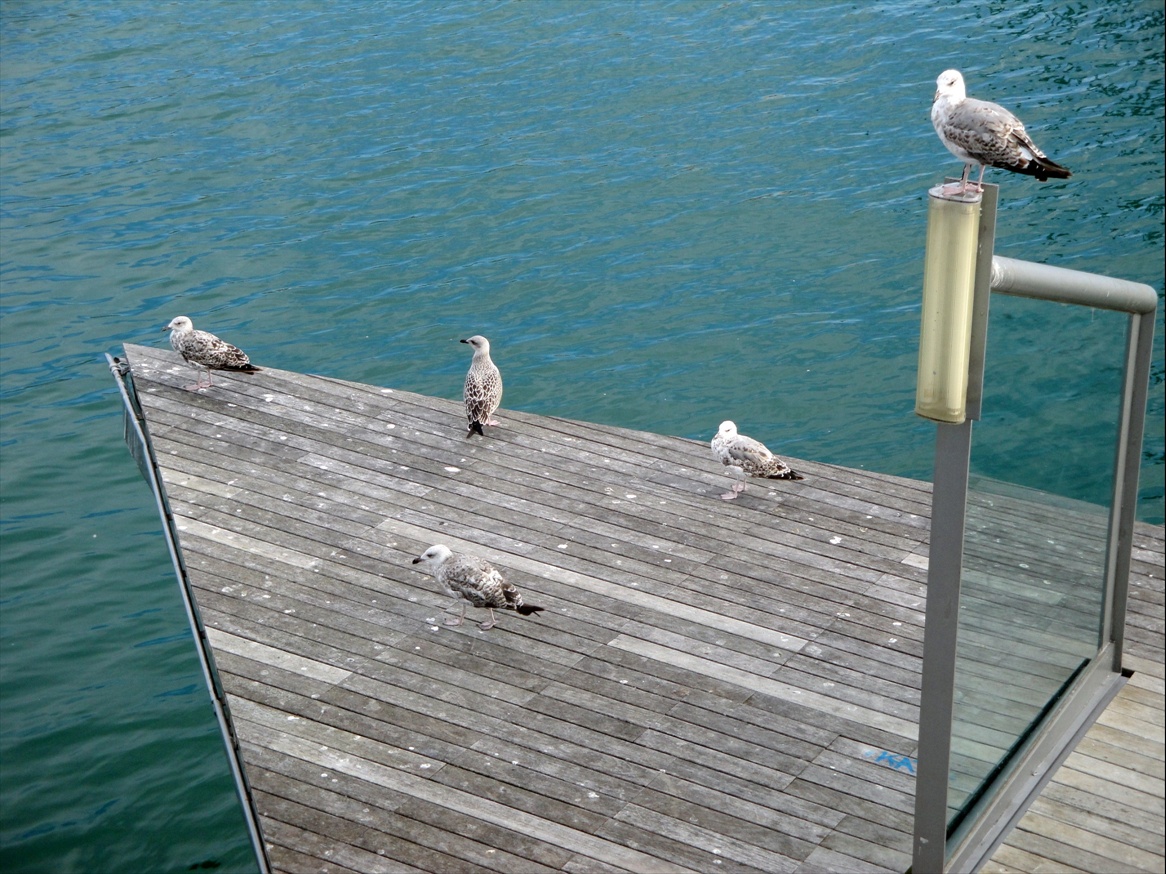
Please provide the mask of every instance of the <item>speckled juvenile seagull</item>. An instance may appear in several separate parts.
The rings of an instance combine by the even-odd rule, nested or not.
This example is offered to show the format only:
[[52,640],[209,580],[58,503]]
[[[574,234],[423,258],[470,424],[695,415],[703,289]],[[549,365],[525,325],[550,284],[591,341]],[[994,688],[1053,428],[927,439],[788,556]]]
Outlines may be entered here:
[[733,469],[734,475],[741,478],[734,483],[731,492],[720,495],[723,500],[732,500],[745,489],[745,475],[761,478],[803,480],[803,476],[793,471],[785,461],[775,455],[759,441],[738,433],[735,423],[727,420],[721,423],[718,432],[711,441],[712,453],[726,465]]
[[939,75],[931,112],[931,120],[941,141],[948,150],[965,164],[958,192],[963,193],[968,190],[970,169],[974,164],[981,167],[975,190],[981,190],[985,167],[991,166],[1033,176],[1041,181],[1071,177],[1070,170],[1050,160],[1032,141],[1020,120],[1008,110],[994,103],[967,97],[962,73],[950,68]]
[[492,419],[492,415],[498,408],[502,399],[503,387],[500,371],[490,358],[490,343],[484,336],[477,335],[459,341],[468,344],[473,348],[473,358],[464,383],[464,398],[468,423],[467,438],[475,433],[484,436],[483,425],[495,426],[500,423]]
[[208,332],[194,329],[191,319],[185,316],[176,316],[162,329],[170,332],[170,345],[185,361],[205,370],[207,382],[204,387],[202,380],[202,371],[198,375],[198,381],[195,385],[186,387],[193,389],[209,388],[211,384],[210,370],[219,370],[251,374],[262,369],[251,364],[247,355],[237,347]]
[[528,616],[543,611],[542,607],[525,604],[521,595],[513,585],[506,583],[501,574],[485,560],[474,556],[455,554],[446,546],[438,544],[430,547],[412,562],[431,574],[450,596],[455,597],[454,606],[461,602],[461,614],[457,617],[447,617],[445,625],[458,626],[464,621],[466,602],[475,607],[490,609],[490,618],[479,626],[488,631],[497,622],[492,608],[516,610],[521,615]]

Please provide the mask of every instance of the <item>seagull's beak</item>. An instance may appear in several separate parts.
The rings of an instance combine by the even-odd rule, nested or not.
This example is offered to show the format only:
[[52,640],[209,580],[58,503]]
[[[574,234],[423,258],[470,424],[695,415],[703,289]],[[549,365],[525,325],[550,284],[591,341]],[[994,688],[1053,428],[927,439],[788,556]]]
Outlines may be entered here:
[[465,343],[469,344],[469,340],[467,339],[462,339],[458,342]]
[[416,564],[421,562],[423,560],[419,557],[412,559],[412,564]]

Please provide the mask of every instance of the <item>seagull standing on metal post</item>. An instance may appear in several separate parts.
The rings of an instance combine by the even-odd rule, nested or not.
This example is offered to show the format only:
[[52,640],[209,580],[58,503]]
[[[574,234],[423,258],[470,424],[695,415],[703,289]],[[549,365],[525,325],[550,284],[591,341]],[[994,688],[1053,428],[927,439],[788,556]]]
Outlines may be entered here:
[[976,191],[981,191],[984,172],[987,165],[1034,177],[1041,181],[1071,177],[1071,170],[1050,160],[1033,142],[1021,121],[1008,110],[994,103],[967,97],[962,73],[950,68],[939,75],[931,111],[932,123],[943,145],[965,165],[957,193],[963,194],[969,190],[969,174],[973,165],[980,165],[979,179],[974,183]]

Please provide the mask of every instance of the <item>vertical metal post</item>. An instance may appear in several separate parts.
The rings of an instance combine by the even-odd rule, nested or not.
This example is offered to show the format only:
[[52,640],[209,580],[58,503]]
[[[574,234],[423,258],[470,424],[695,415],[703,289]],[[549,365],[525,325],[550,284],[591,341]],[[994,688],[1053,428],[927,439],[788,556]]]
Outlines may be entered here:
[[967,418],[977,421],[981,419],[989,312],[992,289],[994,246],[999,189],[998,185],[985,183],[982,187],[982,197],[978,236],[978,247],[973,298],[973,316],[966,407]]
[[981,415],[984,369],[998,191],[995,185],[984,185],[979,221],[966,403],[966,420],[960,424],[938,424],[934,468],[921,695],[913,845],[913,873],[943,872],[946,856],[948,799],[958,626],[972,425]]
[[1106,563],[1107,609],[1103,618],[1100,647],[1113,640],[1113,671],[1121,671],[1124,642],[1124,618],[1127,610],[1129,569],[1131,557],[1147,396],[1149,363],[1152,359],[1152,350],[1156,311],[1129,315],[1121,407],[1114,467],[1114,490],[1110,513]]
[[937,424],[924,644],[914,824],[913,872],[942,872],[945,858],[956,649],[965,524],[966,498],[973,420],[957,425]]

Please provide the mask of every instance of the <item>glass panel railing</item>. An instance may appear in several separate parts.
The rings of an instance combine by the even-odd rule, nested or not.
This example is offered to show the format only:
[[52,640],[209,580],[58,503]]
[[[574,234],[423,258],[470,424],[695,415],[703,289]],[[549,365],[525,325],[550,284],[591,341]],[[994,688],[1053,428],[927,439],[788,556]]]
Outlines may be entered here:
[[[1121,314],[1019,299],[993,299],[982,420],[975,425],[966,513],[964,558],[957,645],[948,812],[949,831],[957,827],[965,812],[988,792],[998,774],[1024,746],[1049,711],[1099,651],[1106,599],[1106,553],[1122,373],[1114,352],[1123,348],[1127,319]],[[1034,351],[1041,351],[1042,367],[1032,367]]]

